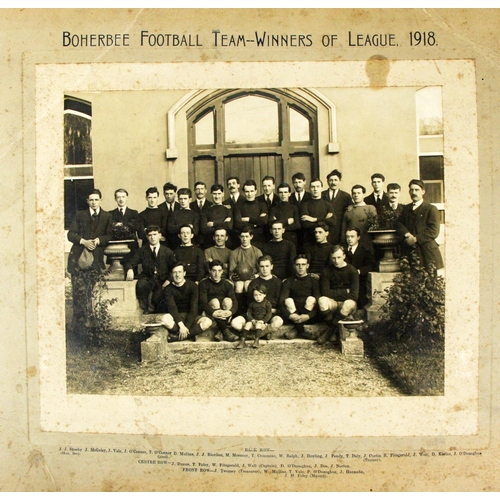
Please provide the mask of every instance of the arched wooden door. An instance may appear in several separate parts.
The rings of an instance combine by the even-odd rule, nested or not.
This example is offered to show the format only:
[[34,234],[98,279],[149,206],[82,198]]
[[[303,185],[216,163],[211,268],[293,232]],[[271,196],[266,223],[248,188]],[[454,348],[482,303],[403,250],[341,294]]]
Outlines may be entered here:
[[209,186],[214,183],[225,184],[227,177],[236,176],[243,182],[248,179],[254,179],[260,186],[260,181],[266,174],[275,177],[276,183],[291,182],[291,176],[297,172],[302,172],[309,178],[318,176],[317,111],[310,103],[302,102],[286,93],[286,89],[240,90],[221,91],[210,96],[188,111],[190,169],[189,176],[190,185],[197,181],[203,181]]

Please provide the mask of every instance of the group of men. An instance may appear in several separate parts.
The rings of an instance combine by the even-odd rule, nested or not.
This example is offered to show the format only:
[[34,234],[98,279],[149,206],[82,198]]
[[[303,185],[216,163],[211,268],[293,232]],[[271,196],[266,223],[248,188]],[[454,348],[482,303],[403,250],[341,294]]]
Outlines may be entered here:
[[336,169],[327,175],[328,189],[323,189],[322,179],[311,179],[307,192],[305,176],[299,172],[292,176],[292,187],[285,182],[276,187],[274,177],[266,176],[261,181],[262,194],[257,197],[257,183],[249,179],[241,186],[238,177],[227,178],[226,187],[216,183],[210,187],[211,201],[207,199],[207,186],[202,182],[195,182],[194,191],[167,183],[163,186],[164,202],[159,204],[159,191],[155,186],[146,190],[147,207],[140,213],[127,206],[128,193],[124,188],[115,190],[116,208],[108,213],[100,207],[102,197],[99,189],[92,190],[87,199],[89,209],[77,213],[67,236],[73,244],[68,261],[68,272],[77,273],[79,258],[85,248],[94,255],[94,267],[104,269],[103,250],[117,229],[126,227],[134,236],[130,254],[124,262],[126,280],[136,280],[136,296],[144,313],[161,313],[171,341],[208,337],[238,342],[242,348],[248,332],[253,330],[256,347],[261,336],[277,336],[284,321],[295,324],[295,334],[306,336],[304,324],[324,319],[334,325],[366,304],[366,280],[369,272],[375,269],[376,258],[368,232],[382,210],[396,212],[402,251],[416,250],[424,265],[440,270],[444,265],[435,239],[439,233],[440,221],[438,209],[424,200],[425,184],[416,178],[409,183],[409,192],[413,203],[404,206],[399,203],[400,185],[391,182],[384,191],[385,177],[377,172],[371,178],[373,192],[365,197],[366,189],[361,185],[353,185],[350,194],[340,189],[342,174]]

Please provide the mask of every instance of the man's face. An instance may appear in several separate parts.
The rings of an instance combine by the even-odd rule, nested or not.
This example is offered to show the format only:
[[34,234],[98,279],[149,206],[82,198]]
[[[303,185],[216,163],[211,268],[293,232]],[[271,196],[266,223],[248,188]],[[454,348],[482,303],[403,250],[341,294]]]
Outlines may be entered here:
[[398,203],[399,198],[400,194],[400,190],[398,189],[392,189],[388,191],[388,197],[390,202],[393,203]]
[[411,198],[413,202],[418,202],[422,200],[425,193],[425,189],[424,191],[420,186],[415,184],[411,184],[409,188],[409,193]]
[[334,266],[337,267],[342,267],[345,262],[345,256],[344,252],[340,249],[331,254],[331,260]]
[[279,188],[278,191],[278,195],[281,202],[288,202],[291,194],[288,188]]
[[87,202],[89,206],[92,210],[96,210],[100,207],[101,199],[98,194],[92,194],[88,196],[87,201]]
[[327,241],[328,235],[329,233],[322,228],[318,227],[314,229],[314,233],[315,239],[317,243],[324,243]]
[[251,201],[255,200],[256,192],[256,190],[254,186],[245,186],[244,189],[244,194],[247,200],[247,201]]
[[236,179],[230,179],[227,183],[227,187],[229,191],[231,194],[235,194],[239,192],[240,186]]
[[223,192],[220,190],[216,190],[211,193],[214,204],[220,205],[223,201]]
[[161,235],[160,232],[156,231],[151,231],[147,234],[147,238],[151,246],[155,246],[159,243]]
[[338,176],[337,175],[333,175],[328,178],[328,184],[330,189],[333,190],[338,189],[340,185],[340,180]]
[[179,234],[179,237],[183,245],[187,245],[191,244],[191,241],[193,237],[193,234],[191,228],[186,227],[182,227]]
[[310,188],[312,197],[316,199],[321,198],[322,185],[320,181],[315,181],[310,184]]
[[263,192],[265,195],[269,195],[274,192],[275,186],[274,182],[270,180],[264,180],[262,183],[262,188]]
[[168,189],[164,191],[164,196],[167,203],[170,204],[174,203],[175,201],[176,192],[172,189]]
[[146,197],[146,198],[148,205],[149,208],[154,208],[157,206],[158,200],[158,193],[148,193],[148,194]]
[[183,194],[178,196],[178,201],[180,205],[181,208],[189,208],[190,200],[190,199],[189,195],[185,194]]
[[259,264],[259,273],[262,278],[266,278],[272,275],[273,265],[269,260],[262,260]]
[[183,266],[177,266],[172,269],[172,277],[173,281],[175,284],[180,285],[185,281],[186,271],[185,271]]
[[305,182],[303,179],[299,179],[297,178],[293,180],[293,185],[296,192],[300,193],[304,190]]
[[217,283],[218,282],[222,279],[223,270],[221,266],[219,265],[215,265],[217,266],[213,266],[211,270],[210,268],[210,275],[212,280]]
[[372,181],[371,183],[374,191],[376,193],[381,193],[383,192],[384,182],[381,178],[375,177]]
[[228,239],[228,237],[226,233],[226,230],[222,229],[220,229],[215,231],[214,235],[213,239],[214,237],[215,246],[220,248],[224,247]]
[[300,258],[295,261],[294,265],[295,271],[297,276],[300,277],[306,276],[308,271],[309,265],[308,261],[309,260]]
[[195,188],[195,195],[197,199],[197,200],[201,200],[205,198],[206,196],[207,190],[206,186],[202,185],[203,184],[198,184]]
[[253,295],[254,299],[257,303],[261,303],[265,298],[267,296],[258,290],[254,290]]
[[353,188],[351,195],[352,195],[352,199],[354,203],[359,203],[363,201],[364,197],[363,190],[358,188],[354,189]]
[[283,224],[279,223],[274,223],[271,228],[271,233],[273,237],[274,240],[280,241],[283,239],[283,235],[285,231]]
[[127,198],[128,198],[126,193],[119,191],[121,192],[117,192],[115,196],[115,200],[117,204],[118,207],[121,208],[125,207],[127,203]]
[[353,246],[357,245],[360,239],[360,236],[358,236],[357,232],[353,230],[349,230],[351,231],[346,231],[346,241],[349,246]]
[[254,236],[247,232],[243,232],[239,235],[241,246],[245,248],[251,246],[251,241],[253,237]]

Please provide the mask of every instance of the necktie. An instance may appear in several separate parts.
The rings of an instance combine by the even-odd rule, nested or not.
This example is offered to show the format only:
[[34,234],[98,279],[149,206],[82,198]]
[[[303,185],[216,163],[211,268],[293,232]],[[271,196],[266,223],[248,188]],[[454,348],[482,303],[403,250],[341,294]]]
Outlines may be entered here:
[[375,198],[376,205],[379,206],[380,204],[380,198],[381,197],[377,196]]
[[266,204],[269,206],[271,203],[269,195],[266,195]]
[[155,261],[157,258],[156,247],[153,247],[152,250],[152,254]]
[[199,201],[199,205],[200,211],[203,207],[203,202],[201,201]]
[[347,252],[352,254],[352,246],[349,246],[348,250],[349,251]]
[[231,195],[231,199],[233,204],[235,204],[235,199],[234,195]]
[[416,203],[413,203],[412,205],[412,209],[415,210],[417,207]]
[[96,210],[94,210],[92,214],[92,216],[94,219],[97,218],[98,215]]

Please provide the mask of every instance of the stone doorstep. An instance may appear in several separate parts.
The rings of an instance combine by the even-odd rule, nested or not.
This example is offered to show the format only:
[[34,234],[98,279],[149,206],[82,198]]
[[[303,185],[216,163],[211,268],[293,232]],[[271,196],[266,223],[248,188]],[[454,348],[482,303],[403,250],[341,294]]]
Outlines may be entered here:
[[[168,349],[174,351],[186,349],[186,350],[207,349],[235,349],[238,341],[234,342],[222,341],[218,342],[214,341],[201,342],[183,341],[175,342],[168,343]],[[303,346],[314,344],[316,340],[311,340],[299,338],[294,339],[276,339],[270,340],[260,339],[260,348],[268,344],[274,345],[279,344],[297,344]],[[246,341],[246,346],[250,349],[254,341],[252,339]]]

